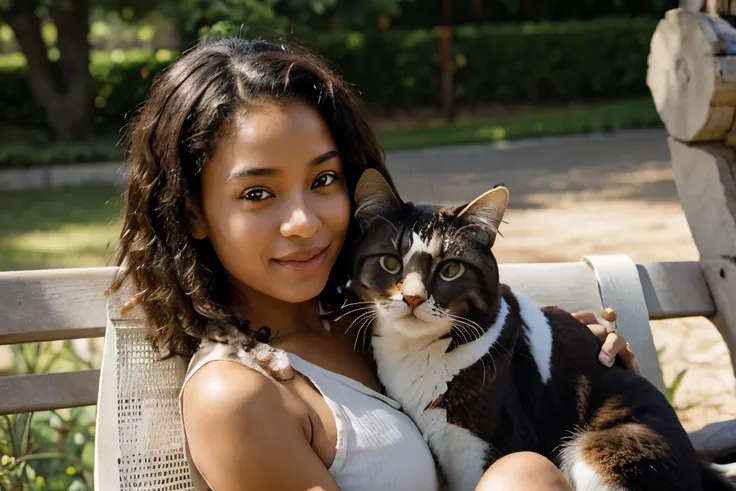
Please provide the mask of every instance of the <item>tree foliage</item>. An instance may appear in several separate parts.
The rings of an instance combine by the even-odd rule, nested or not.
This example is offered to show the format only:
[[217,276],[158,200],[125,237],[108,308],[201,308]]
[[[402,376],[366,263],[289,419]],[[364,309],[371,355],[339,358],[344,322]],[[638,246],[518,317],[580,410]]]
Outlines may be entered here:
[[[11,27],[27,62],[29,84],[34,98],[44,111],[50,131],[55,138],[62,141],[84,140],[91,136],[92,128],[93,87],[89,69],[89,30],[90,8],[120,11],[127,20],[143,16],[155,10],[178,21],[182,48],[190,47],[200,36],[207,34],[222,34],[237,29],[244,34],[268,34],[283,33],[294,26],[302,31],[336,26],[347,29],[362,29],[375,26],[378,14],[398,15],[400,0],[0,0],[0,19]],[[55,25],[57,33],[55,59],[50,59],[42,34],[43,21],[51,19]]]

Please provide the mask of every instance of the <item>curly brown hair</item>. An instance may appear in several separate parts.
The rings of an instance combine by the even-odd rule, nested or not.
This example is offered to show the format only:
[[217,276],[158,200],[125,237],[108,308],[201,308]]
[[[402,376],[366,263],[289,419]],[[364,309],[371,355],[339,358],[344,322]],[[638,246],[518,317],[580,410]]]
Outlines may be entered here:
[[[148,322],[148,338],[155,350],[163,356],[193,354],[200,339],[208,335],[208,325],[242,327],[226,304],[228,284],[221,264],[208,240],[196,240],[190,235],[187,210],[201,198],[201,171],[213,153],[217,142],[239,116],[247,112],[255,103],[300,100],[316,108],[329,127],[343,160],[343,171],[351,197],[361,173],[368,168],[376,168],[391,182],[384,161],[384,155],[367,120],[364,105],[354,89],[341,78],[325,59],[296,42],[284,39],[270,40],[233,37],[206,41],[186,53],[166,69],[153,85],[149,96],[135,116],[128,130],[130,171],[126,213],[115,260],[121,271],[110,288],[117,292],[125,283],[136,293],[130,303],[141,310]],[[337,261],[321,297],[323,304],[334,308],[339,300],[338,286],[346,281],[345,251]],[[355,235],[355,224],[348,229],[348,241]]]

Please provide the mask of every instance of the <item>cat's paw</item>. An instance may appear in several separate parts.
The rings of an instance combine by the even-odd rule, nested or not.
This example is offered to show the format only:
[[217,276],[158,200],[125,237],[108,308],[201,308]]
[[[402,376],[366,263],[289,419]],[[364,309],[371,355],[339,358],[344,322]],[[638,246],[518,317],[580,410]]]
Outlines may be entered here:
[[289,362],[286,352],[280,349],[274,348],[269,345],[257,340],[254,335],[232,328],[232,329],[227,335],[227,342],[238,350],[239,357],[246,362],[250,367],[279,381],[285,381],[294,378],[295,373]]
[[291,366],[285,351],[278,349],[257,340],[254,334],[241,331],[233,326],[209,327],[206,335],[211,340],[231,345],[235,350],[237,357],[247,366],[278,381],[286,381],[295,378],[295,372]]
[[240,336],[245,337],[245,334],[230,326],[224,326],[219,324],[211,323],[206,326],[204,334],[207,339],[221,343],[229,343],[231,339],[240,338]]
[[250,340],[244,344],[237,344],[239,351],[239,358],[245,362],[247,366],[268,376],[278,381],[287,381],[293,379],[296,374],[290,363],[286,352],[257,341]]

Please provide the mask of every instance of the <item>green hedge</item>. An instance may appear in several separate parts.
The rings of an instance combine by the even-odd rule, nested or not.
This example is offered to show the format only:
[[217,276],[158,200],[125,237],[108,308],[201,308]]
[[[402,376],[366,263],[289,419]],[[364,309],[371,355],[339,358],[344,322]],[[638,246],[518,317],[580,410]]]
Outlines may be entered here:
[[[656,25],[656,19],[604,19],[592,21],[473,27],[458,27],[454,41],[457,67],[457,99],[460,104],[495,103],[538,103],[595,100],[647,95],[645,76],[649,41]],[[371,33],[322,34],[301,39],[333,62],[349,82],[355,84],[369,104],[379,110],[440,105],[438,66],[438,34],[436,30],[393,30]],[[143,100],[153,77],[172,60],[165,55],[129,58],[94,56],[91,68],[97,87],[95,126],[104,131],[119,129],[124,123],[124,116]],[[43,127],[43,114],[31,99],[24,65],[0,61],[0,115],[0,123],[32,128]]]

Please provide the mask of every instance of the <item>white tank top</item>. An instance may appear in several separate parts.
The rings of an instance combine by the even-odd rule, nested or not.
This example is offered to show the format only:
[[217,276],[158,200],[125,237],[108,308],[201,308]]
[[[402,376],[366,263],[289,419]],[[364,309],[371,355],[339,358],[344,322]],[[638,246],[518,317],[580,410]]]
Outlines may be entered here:
[[[400,410],[400,405],[394,400],[369,388],[361,383],[308,362],[293,354],[287,353],[289,360],[293,368],[309,379],[320,392],[333,414],[337,430],[336,454],[329,471],[341,491],[434,491],[439,489],[438,474],[430,451],[419,430],[410,418]],[[197,370],[211,361],[228,360],[247,365],[228,344],[204,341],[191,361],[180,394],[180,399],[187,382]],[[186,451],[195,485],[195,491],[207,491],[211,488],[191,460],[187,447]]]

